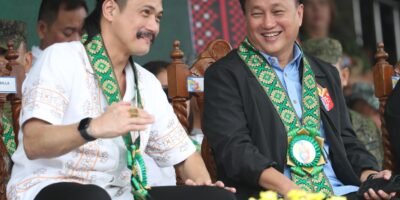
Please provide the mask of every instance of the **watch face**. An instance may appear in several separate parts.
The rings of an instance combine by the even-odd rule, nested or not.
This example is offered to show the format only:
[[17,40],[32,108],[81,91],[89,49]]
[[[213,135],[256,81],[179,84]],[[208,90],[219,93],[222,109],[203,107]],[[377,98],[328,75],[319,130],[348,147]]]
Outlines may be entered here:
[[81,120],[78,127],[78,130],[80,134],[84,139],[88,141],[92,141],[96,139],[97,138],[92,137],[88,132],[87,130],[91,121],[92,118],[86,118],[82,120]]
[[84,119],[80,121],[78,128],[81,132],[81,130],[86,130],[89,126],[91,118],[84,118]]

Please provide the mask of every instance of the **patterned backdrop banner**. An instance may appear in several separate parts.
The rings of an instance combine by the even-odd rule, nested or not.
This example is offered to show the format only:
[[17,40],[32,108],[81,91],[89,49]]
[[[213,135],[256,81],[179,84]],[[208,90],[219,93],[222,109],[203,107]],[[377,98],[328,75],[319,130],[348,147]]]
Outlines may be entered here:
[[193,46],[196,53],[201,53],[209,42],[216,39],[226,39],[235,49],[244,38],[246,33],[245,20],[238,0],[189,0],[190,13],[191,21],[190,19]]

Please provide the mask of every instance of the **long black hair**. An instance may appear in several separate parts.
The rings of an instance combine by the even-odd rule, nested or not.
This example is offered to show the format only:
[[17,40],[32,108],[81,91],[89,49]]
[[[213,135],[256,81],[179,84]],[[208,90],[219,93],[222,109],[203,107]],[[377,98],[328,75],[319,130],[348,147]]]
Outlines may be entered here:
[[84,32],[86,32],[87,35],[88,33],[88,38],[86,41],[87,44],[93,37],[101,32],[100,23],[100,21],[102,13],[102,5],[104,1],[105,0],[97,0],[96,5],[96,6],[92,12],[85,20],[83,28]]

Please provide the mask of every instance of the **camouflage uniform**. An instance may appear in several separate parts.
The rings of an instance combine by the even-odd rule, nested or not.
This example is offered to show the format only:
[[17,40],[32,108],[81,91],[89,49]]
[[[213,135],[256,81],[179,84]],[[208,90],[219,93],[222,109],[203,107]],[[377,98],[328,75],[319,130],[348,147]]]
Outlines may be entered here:
[[304,41],[301,45],[304,51],[305,52],[324,61],[332,64],[336,64],[339,60],[343,54],[342,47],[339,41],[329,38],[323,38],[319,39],[311,39]]
[[377,110],[379,110],[379,99],[375,96],[374,87],[370,84],[363,82],[357,82],[359,83],[354,83],[352,87],[352,93],[348,98],[348,99],[350,102],[358,100],[360,100],[364,101],[374,109]]
[[21,21],[11,20],[0,20],[0,48],[7,50],[7,44],[9,40],[13,40],[14,44],[14,49],[18,49],[19,45],[24,41],[26,42],[26,25],[25,23]]
[[383,159],[383,151],[382,140],[380,131],[372,120],[363,116],[356,112],[352,110],[348,110],[350,111],[350,117],[352,124],[354,130],[357,136],[363,143],[368,151],[373,155],[374,155],[378,162],[380,167],[382,167]]

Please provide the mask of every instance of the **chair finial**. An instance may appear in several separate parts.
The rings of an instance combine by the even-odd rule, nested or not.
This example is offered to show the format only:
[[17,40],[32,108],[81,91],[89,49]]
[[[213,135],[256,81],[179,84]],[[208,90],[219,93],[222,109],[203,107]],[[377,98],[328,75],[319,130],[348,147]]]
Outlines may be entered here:
[[375,59],[377,60],[377,63],[383,62],[387,62],[388,57],[388,53],[386,52],[385,52],[384,48],[384,44],[382,43],[378,43],[377,51],[375,55]]
[[171,58],[174,60],[182,60],[184,56],[184,54],[182,50],[180,48],[180,42],[179,40],[175,40],[173,44],[173,51],[171,53]]

